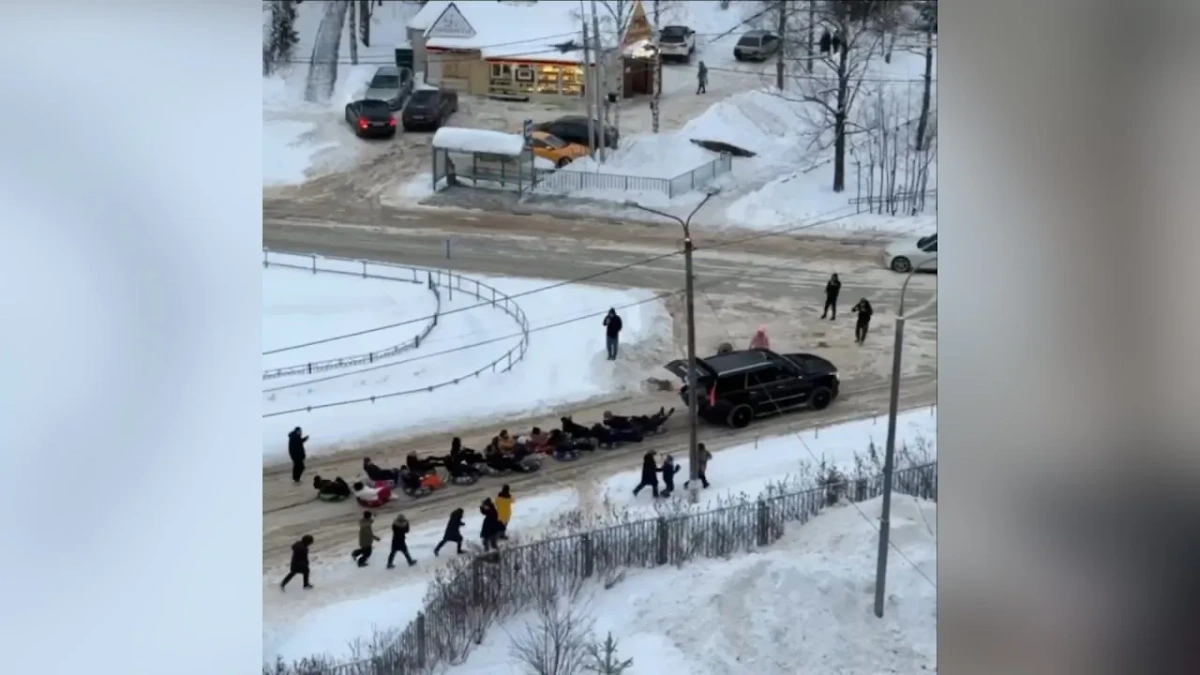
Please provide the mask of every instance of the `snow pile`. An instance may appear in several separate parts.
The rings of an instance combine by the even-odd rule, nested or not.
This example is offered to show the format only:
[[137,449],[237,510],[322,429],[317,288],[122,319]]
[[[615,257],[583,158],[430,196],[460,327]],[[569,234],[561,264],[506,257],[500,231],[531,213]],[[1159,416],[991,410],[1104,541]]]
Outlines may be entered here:
[[[872,612],[875,564],[882,499],[834,507],[804,525],[791,525],[782,539],[764,550],[727,560],[701,560],[677,569],[668,567],[631,573],[609,591],[594,583],[585,590],[585,617],[594,618],[594,636],[601,638],[610,631],[619,642],[619,657],[634,660],[626,675],[656,675],[669,672],[702,675],[821,673],[912,673],[937,671],[936,504],[895,494],[891,514],[891,540],[905,555],[890,557],[885,615],[879,620]],[[516,675],[522,671],[510,654],[511,635],[518,635],[534,616],[520,615],[491,630],[463,665],[449,669],[447,675]]]
[[718,154],[704,149],[676,134],[661,134],[634,137],[624,141],[619,149],[608,154],[603,165],[588,156],[573,162],[563,170],[653,178],[671,179],[710,162],[717,158]]
[[432,147],[461,152],[483,153],[515,157],[520,155],[526,146],[522,135],[482,129],[451,127],[440,127],[432,138]]
[[264,185],[280,185],[300,183],[306,180],[306,174],[318,154],[337,145],[333,143],[310,142],[307,138],[314,134],[317,128],[316,124],[307,122],[287,120],[274,120],[263,124],[262,162],[263,180]]
[[686,139],[723,143],[747,150],[758,155],[771,155],[791,151],[801,140],[801,132],[810,126],[802,111],[804,104],[787,100],[764,89],[738,93],[714,103],[702,114],[686,123],[679,133]]

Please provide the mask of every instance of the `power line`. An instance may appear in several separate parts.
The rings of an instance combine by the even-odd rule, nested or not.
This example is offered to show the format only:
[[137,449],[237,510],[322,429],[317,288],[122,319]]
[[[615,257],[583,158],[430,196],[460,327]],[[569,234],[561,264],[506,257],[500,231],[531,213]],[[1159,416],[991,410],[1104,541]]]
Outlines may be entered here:
[[[263,390],[266,393],[301,387],[386,369],[437,356],[464,351],[477,347],[522,336],[524,333],[515,333],[441,351],[396,361],[392,361],[352,371],[348,371],[322,377]],[[784,230],[761,233],[721,243],[706,248],[694,247],[693,251],[710,250],[767,236],[775,236],[783,233],[816,227],[858,214],[852,212],[841,215],[811,222]],[[528,332],[536,332],[603,315],[607,310],[597,312],[531,329]],[[680,294],[683,290],[678,290],[621,306],[622,309],[639,305],[658,299]],[[746,275],[728,275],[702,287],[707,290],[730,280],[747,280]],[[568,281],[541,288],[531,290],[527,294],[558,287],[572,283]],[[358,399],[349,402],[375,401],[377,396]],[[771,271],[782,269],[784,265],[766,268]],[[287,412],[300,412],[311,409],[306,407]],[[749,279],[761,279],[764,275],[758,275]],[[392,397],[409,391],[387,395]],[[822,215],[829,215],[837,211],[832,211]]]
[[[491,301],[483,301],[472,305],[445,311],[435,316],[431,314],[377,327],[262,352],[263,356],[309,347],[417,323],[422,323],[441,317],[492,305]],[[755,233],[744,237],[727,240],[710,246],[694,247],[693,251],[710,250],[743,243],[772,236],[777,236],[811,228],[837,221],[858,213],[850,213],[827,219],[825,218],[841,211],[848,211],[850,207],[844,207],[822,214],[814,221],[795,226]],[[534,294],[596,279],[606,275],[645,265],[684,253],[681,248],[673,251],[619,266],[605,269],[594,273],[555,283],[507,296],[510,299],[529,296]]]
[[[936,590],[937,584],[906,555],[895,542],[889,539],[890,546],[927,582]],[[734,340],[716,308],[707,294],[702,291],[703,296],[710,310],[731,341]],[[798,439],[816,465],[820,466],[822,462],[798,431],[793,430],[792,434]],[[878,533],[879,529],[871,519],[862,510],[855,500],[851,499],[848,501],[862,518]],[[784,411],[777,401],[772,395],[768,388],[762,388],[766,399],[775,409],[775,414],[782,415]]]

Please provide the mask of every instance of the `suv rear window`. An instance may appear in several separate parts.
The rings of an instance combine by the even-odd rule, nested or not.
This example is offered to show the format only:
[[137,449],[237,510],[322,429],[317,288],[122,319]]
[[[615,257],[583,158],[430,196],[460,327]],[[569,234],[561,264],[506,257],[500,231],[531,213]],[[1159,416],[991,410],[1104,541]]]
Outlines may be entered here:
[[735,393],[743,391],[746,387],[746,375],[742,373],[723,376],[718,379],[716,388],[718,396],[731,393]]
[[743,36],[736,45],[746,47],[756,47],[760,45],[760,37],[756,36]]

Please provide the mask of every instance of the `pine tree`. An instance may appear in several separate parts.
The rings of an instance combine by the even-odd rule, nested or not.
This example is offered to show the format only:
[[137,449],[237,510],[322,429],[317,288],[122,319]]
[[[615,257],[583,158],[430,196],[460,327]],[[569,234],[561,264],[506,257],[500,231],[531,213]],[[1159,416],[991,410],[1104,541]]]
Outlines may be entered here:
[[584,669],[598,675],[621,675],[633,665],[633,659],[620,660],[617,655],[618,642],[609,631],[604,643],[591,643],[586,647],[589,663],[584,664]]
[[273,0],[270,7],[271,15],[271,25],[267,37],[267,42],[264,48],[264,71],[268,74],[274,70],[280,63],[287,64],[292,58],[292,51],[299,39],[298,33],[293,26],[297,15],[296,6],[303,0]]

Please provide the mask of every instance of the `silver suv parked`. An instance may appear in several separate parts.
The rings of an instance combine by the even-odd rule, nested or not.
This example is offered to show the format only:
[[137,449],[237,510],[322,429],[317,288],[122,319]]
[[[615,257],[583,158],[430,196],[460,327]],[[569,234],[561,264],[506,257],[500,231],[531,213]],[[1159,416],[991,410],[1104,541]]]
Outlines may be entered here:
[[736,60],[741,61],[751,60],[758,61],[764,61],[777,53],[781,45],[779,37],[769,31],[763,30],[752,30],[743,34],[734,48],[734,55]]

